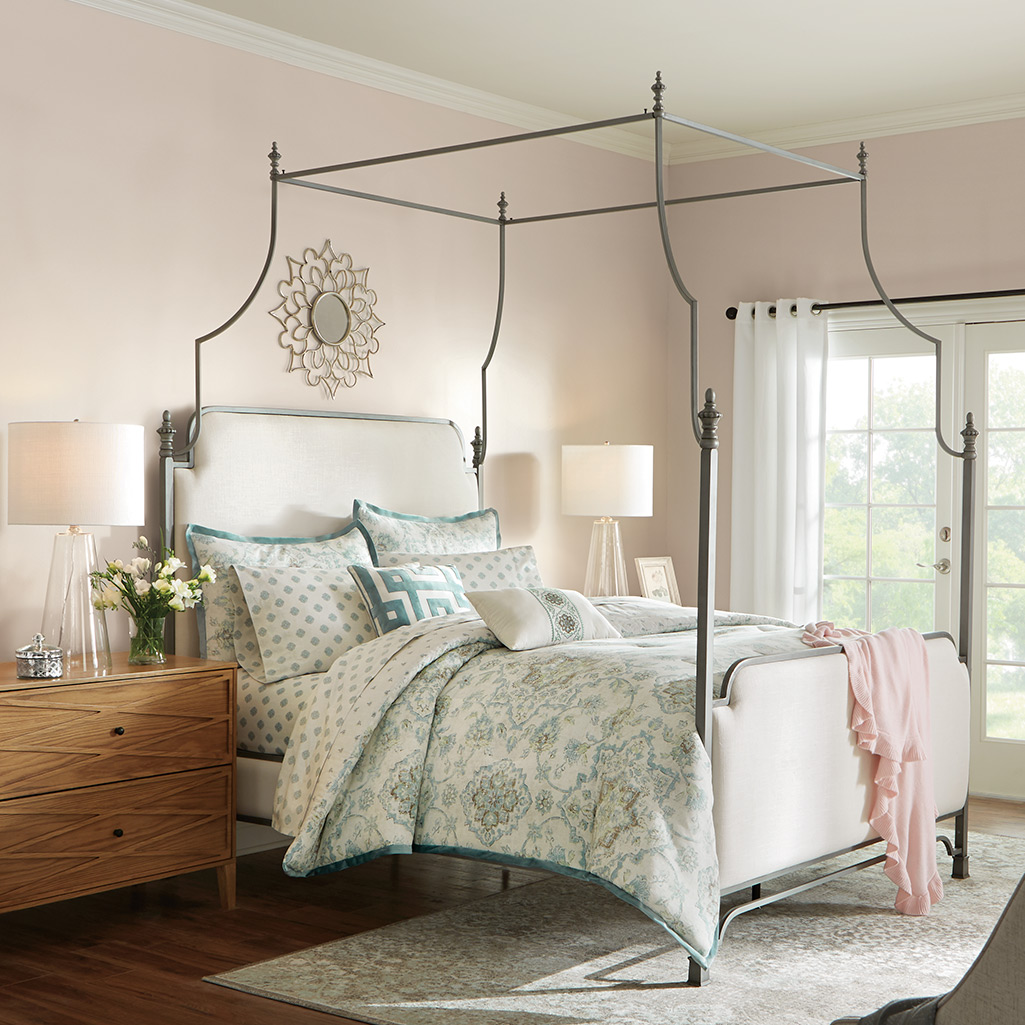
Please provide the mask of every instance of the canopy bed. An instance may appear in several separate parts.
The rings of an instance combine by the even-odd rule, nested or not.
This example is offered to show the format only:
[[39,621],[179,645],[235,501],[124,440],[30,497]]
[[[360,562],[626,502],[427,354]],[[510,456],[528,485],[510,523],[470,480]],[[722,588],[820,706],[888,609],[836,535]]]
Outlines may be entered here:
[[[285,173],[271,149],[271,241],[257,284],[232,319],[196,341],[196,409],[180,449],[168,413],[160,430],[163,528],[176,547],[221,560],[223,591],[208,603],[200,637],[182,631],[179,650],[230,645],[249,675],[240,695],[240,814],[259,820],[274,822],[295,838],[285,865],[294,875],[333,870],[391,851],[442,850],[517,864],[528,862],[600,882],[662,924],[689,950],[692,982],[700,984],[725,928],[736,915],[787,895],[761,893],[761,885],[791,870],[879,841],[867,818],[873,788],[871,757],[851,740],[847,661],[837,646],[807,650],[793,624],[714,611],[714,585],[718,408],[710,388],[699,401],[698,305],[681,278],[669,237],[667,207],[725,196],[665,198],[662,130],[665,122],[705,132],[826,172],[827,179],[729,193],[745,195],[857,182],[861,188],[863,250],[872,280],[897,319],[921,335],[889,301],[871,265],[867,239],[865,151],[856,173],[677,117],[665,111],[659,74],[651,110],[626,117]],[[668,271],[690,314],[690,422],[701,453],[698,605],[693,611],[639,599],[596,601],[600,619],[540,581],[530,553],[501,550],[496,516],[493,535],[461,535],[481,527],[488,436],[487,373],[498,343],[504,303],[507,230],[538,221],[656,208]],[[201,405],[201,346],[237,322],[267,277],[275,246],[279,186],[294,186],[468,219],[498,228],[499,284],[494,330],[481,371],[481,418],[468,470],[459,428],[442,419]],[[640,122],[654,125],[655,201],[622,206],[511,218],[503,192],[496,218],[328,185],[325,174]],[[948,635],[927,635],[936,799],[941,818],[955,815],[954,875],[967,876],[968,656],[974,431],[969,419],[960,453],[936,433],[943,450],[964,462],[961,650]],[[269,664],[258,633],[283,573],[296,586],[322,587],[326,606],[338,587],[324,576],[347,562],[363,568],[352,573],[375,622],[349,626],[332,662],[290,653]],[[442,563],[476,584],[449,615],[381,629],[366,580],[390,566],[403,570],[403,554],[420,571]],[[556,644],[516,647],[489,612],[509,585],[550,594],[573,622]],[[752,898],[718,919],[719,895],[748,889]],[[396,547],[387,530],[420,532],[421,547]],[[825,874],[802,888],[886,859],[881,855]],[[548,746],[556,733],[562,737],[558,765]],[[376,808],[384,784],[394,804]]]

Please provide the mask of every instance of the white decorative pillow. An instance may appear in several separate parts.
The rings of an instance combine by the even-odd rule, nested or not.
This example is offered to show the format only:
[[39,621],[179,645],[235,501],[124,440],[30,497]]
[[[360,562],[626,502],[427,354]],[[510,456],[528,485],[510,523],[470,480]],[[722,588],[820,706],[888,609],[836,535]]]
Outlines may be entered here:
[[467,591],[467,597],[480,616],[502,644],[513,650],[525,650],[570,641],[621,637],[620,633],[580,592],[543,588],[514,588],[492,591]]
[[392,630],[421,620],[438,617],[461,611],[473,611],[457,572],[450,566],[422,566],[416,563],[392,568],[377,568],[354,565],[348,569],[357,585],[379,635],[383,635]]
[[217,572],[217,581],[203,585],[203,604],[197,607],[197,622],[201,657],[235,661],[235,611],[246,607],[238,591],[237,580],[228,572],[232,566],[250,566],[302,567],[345,571],[350,564],[372,565],[373,559],[368,539],[358,524],[352,523],[335,534],[312,537],[272,537],[240,535],[192,524],[186,529],[186,540],[196,573],[201,565],[208,564]]
[[238,662],[249,674],[262,683],[269,683],[326,670],[345,651],[376,636],[376,631],[366,606],[349,573],[298,568],[252,567],[234,566],[230,572],[235,576],[249,615],[235,617],[234,649]]
[[377,553],[376,565],[381,566],[393,566],[416,562],[423,564],[452,566],[458,572],[464,587],[469,590],[494,590],[515,587],[542,587],[543,583],[537,565],[535,553],[531,546],[518,546],[495,551],[440,555],[428,553],[414,553],[392,552]]
[[357,499],[353,505],[353,520],[363,525],[378,555],[383,552],[413,552],[441,554],[494,551],[500,547],[500,531],[497,511],[493,509],[480,510],[453,517],[430,517],[399,513],[378,507]]

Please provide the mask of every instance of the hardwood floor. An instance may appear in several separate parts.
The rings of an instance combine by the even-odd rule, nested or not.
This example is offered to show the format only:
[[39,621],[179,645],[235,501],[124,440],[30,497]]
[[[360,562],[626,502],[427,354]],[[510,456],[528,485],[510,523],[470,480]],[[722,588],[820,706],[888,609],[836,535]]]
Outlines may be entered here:
[[[279,850],[241,857],[238,866],[238,908],[228,912],[219,908],[215,872],[209,871],[0,916],[0,1025],[207,1025],[216,1022],[262,1025],[326,1025],[343,1019],[202,983],[204,976],[406,918],[477,899],[503,889],[502,867],[458,858],[427,855],[386,857],[334,875],[298,880],[282,875]],[[970,829],[1025,837],[1025,804],[973,798],[969,813]],[[523,869],[509,869],[508,886],[522,885],[543,877],[544,873]]]

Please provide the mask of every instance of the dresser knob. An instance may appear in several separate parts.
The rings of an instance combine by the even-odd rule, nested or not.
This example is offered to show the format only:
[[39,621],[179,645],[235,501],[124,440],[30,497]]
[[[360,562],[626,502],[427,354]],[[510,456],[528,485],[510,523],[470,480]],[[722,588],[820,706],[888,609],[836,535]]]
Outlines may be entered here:
[[113,831],[113,835],[116,837],[121,837],[124,835],[124,831],[120,828],[115,828]]
[[116,726],[113,731],[115,735],[121,736],[125,734],[125,728],[122,726]]

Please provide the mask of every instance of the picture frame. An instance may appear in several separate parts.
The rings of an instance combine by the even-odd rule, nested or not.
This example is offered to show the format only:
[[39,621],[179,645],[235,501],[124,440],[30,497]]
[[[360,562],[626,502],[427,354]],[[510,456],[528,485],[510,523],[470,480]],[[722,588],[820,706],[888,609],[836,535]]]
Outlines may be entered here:
[[634,558],[642,594],[644,597],[668,602],[679,605],[681,604],[677,581],[671,557],[662,556],[658,557],[644,557]]

